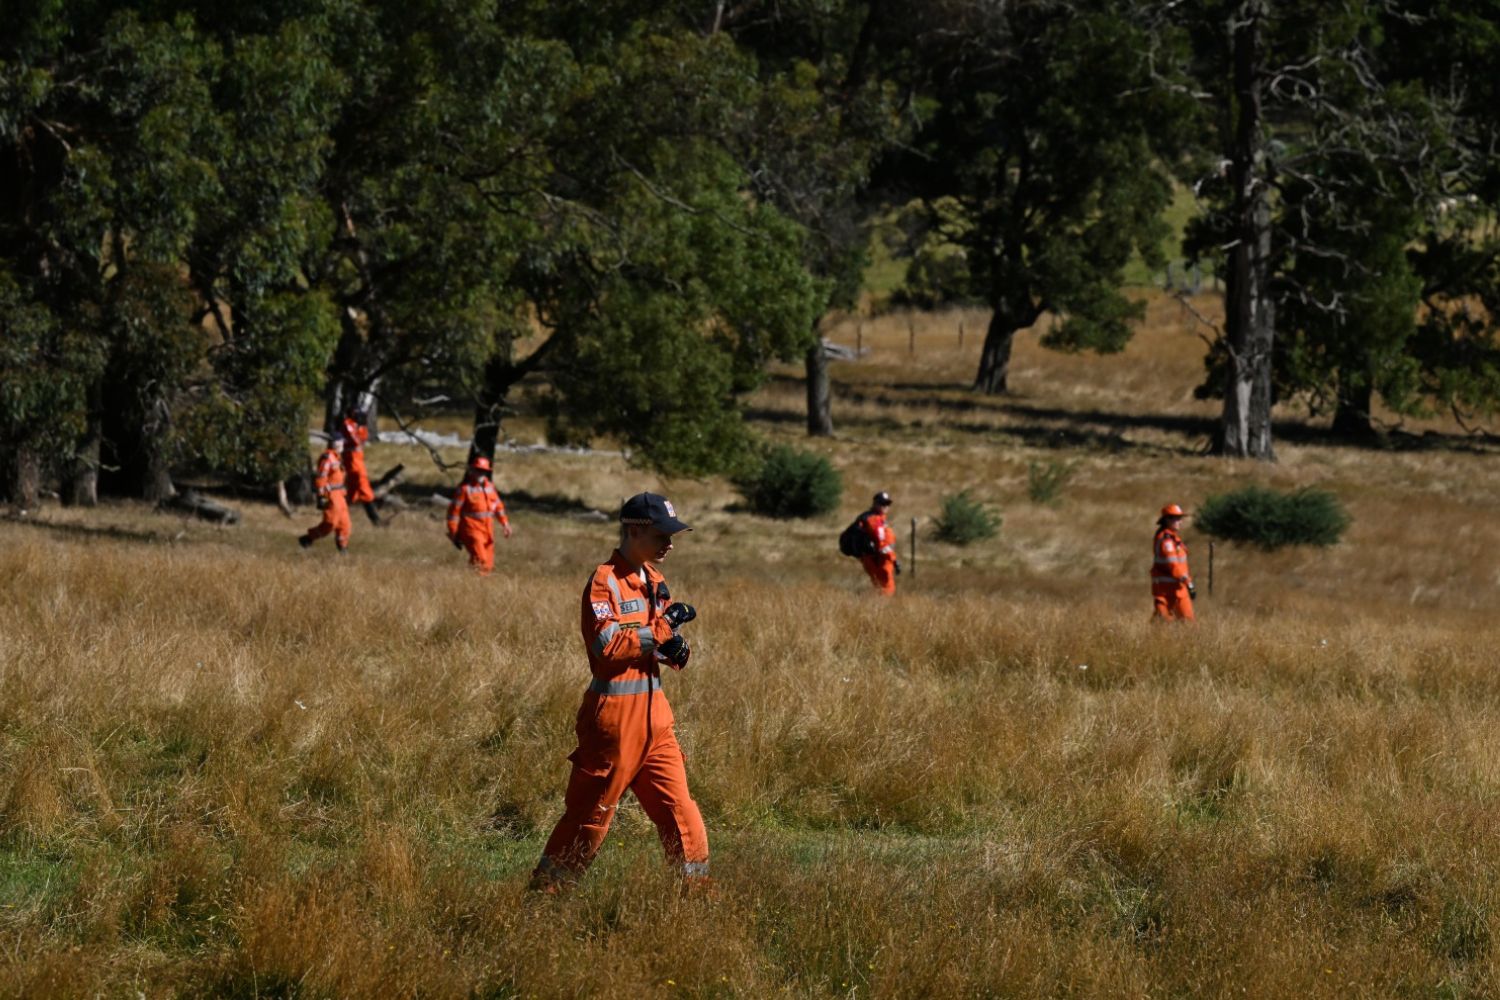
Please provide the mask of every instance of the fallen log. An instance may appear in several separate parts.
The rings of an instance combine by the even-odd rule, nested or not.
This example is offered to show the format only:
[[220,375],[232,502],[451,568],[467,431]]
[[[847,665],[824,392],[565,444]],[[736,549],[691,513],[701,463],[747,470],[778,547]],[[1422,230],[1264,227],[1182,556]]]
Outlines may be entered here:
[[202,496],[192,489],[186,489],[158,502],[156,510],[174,512],[184,514],[222,525],[230,525],[237,524],[242,516],[234,509]]
[[372,491],[377,502],[385,500],[387,496],[399,483],[404,474],[404,464],[399,464],[384,474],[372,484]]

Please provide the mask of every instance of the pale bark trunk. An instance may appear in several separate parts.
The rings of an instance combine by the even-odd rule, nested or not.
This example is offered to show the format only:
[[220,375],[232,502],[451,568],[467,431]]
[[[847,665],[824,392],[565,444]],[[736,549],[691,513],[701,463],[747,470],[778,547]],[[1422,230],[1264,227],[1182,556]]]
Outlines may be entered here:
[[808,350],[805,358],[807,405],[807,428],[809,436],[831,436],[834,430],[831,412],[831,389],[828,360],[820,337]]
[[1265,13],[1264,0],[1250,0],[1239,9],[1233,31],[1234,80],[1238,109],[1231,169],[1234,192],[1235,243],[1231,252],[1226,283],[1226,333],[1229,351],[1220,450],[1226,456],[1275,461],[1271,430],[1272,366],[1275,326],[1274,307],[1269,288],[1271,244],[1271,225],[1266,156],[1261,127],[1260,32]]
[[157,399],[151,404],[142,433],[143,460],[141,470],[140,497],[149,502],[160,502],[173,498],[177,492],[172,481],[168,445],[170,437],[171,418],[170,409],[165,400]]
[[34,511],[38,507],[41,484],[41,465],[36,449],[23,443],[16,445],[9,455],[10,461],[7,471],[9,498],[14,508],[23,513]]
[[98,502],[98,486],[102,439],[102,396],[97,386],[90,391],[89,410],[86,419],[85,431],[64,473],[61,491],[62,502],[68,506],[95,507]]

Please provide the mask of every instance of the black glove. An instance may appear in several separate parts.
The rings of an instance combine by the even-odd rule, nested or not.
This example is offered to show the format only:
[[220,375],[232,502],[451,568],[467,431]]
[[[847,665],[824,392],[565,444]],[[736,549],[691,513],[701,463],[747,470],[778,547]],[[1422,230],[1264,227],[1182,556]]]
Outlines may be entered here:
[[663,613],[663,617],[668,621],[674,632],[682,626],[696,618],[696,611],[693,606],[679,602],[667,607]]
[[682,636],[674,634],[671,639],[657,647],[657,651],[667,663],[680,670],[686,666],[690,656],[690,649],[686,639]]
[[1187,588],[1190,599],[1196,599],[1196,587],[1192,582],[1188,582]]
[[455,549],[462,550],[463,546],[460,540],[456,537],[451,537],[450,540],[455,548]]
[[331,505],[331,501],[327,496],[321,495],[317,497],[316,506],[318,510],[327,510]]
[[894,563],[894,569],[895,575],[900,576],[902,573],[902,569],[900,561],[896,560]]

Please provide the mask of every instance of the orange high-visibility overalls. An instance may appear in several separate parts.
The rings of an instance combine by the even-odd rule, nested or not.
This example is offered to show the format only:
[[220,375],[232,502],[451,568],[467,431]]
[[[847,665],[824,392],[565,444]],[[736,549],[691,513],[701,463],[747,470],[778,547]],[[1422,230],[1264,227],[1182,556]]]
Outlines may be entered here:
[[1154,606],[1153,620],[1172,620],[1194,621],[1195,617],[1191,598],[1188,592],[1188,585],[1191,581],[1187,563],[1187,550],[1179,534],[1170,528],[1163,526],[1156,532],[1154,540],[1154,560],[1151,572],[1152,593]]
[[447,513],[447,525],[448,537],[461,543],[469,555],[469,563],[483,575],[487,575],[492,571],[494,560],[494,522],[497,517],[502,526],[509,526],[503,502],[489,478],[480,478],[476,481],[466,478],[456,489]]
[[894,568],[897,561],[895,532],[888,525],[884,515],[868,512],[862,519],[862,523],[873,544],[875,551],[861,557],[861,562],[875,587],[885,596],[893,596],[896,589]]
[[375,498],[367,472],[363,445],[369,438],[368,429],[351,418],[344,418],[341,429],[346,442],[343,454],[343,465],[347,478],[347,500],[349,504],[373,502]]
[[339,454],[330,448],[320,458],[315,471],[314,485],[322,511],[322,520],[318,525],[308,531],[306,537],[312,541],[333,533],[338,549],[342,550],[347,547],[351,527],[345,495],[344,472]]
[[533,878],[544,883],[575,878],[593,862],[626,789],[630,789],[656,827],[668,860],[690,878],[708,874],[708,840],[699,809],[689,793],[683,754],[675,736],[673,714],[662,689],[656,646],[672,638],[671,627],[661,614],[671,602],[666,583],[654,566],[634,571],[616,549],[610,561],[597,568],[582,594],[581,631],[593,676],[577,716],[578,747],[568,756],[573,765],[565,796],[565,812],[548,840]]

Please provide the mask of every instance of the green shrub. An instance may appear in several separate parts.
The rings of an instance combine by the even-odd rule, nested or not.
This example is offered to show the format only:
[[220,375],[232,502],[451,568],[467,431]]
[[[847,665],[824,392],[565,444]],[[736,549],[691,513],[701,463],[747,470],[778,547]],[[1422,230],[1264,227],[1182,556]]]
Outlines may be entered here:
[[1331,546],[1339,541],[1351,520],[1338,498],[1330,492],[1310,488],[1287,493],[1256,486],[1249,487],[1210,497],[1197,513],[1194,523],[1198,530],[1217,538],[1251,543],[1268,551],[1291,545]]
[[1028,495],[1032,502],[1051,506],[1060,500],[1062,491],[1071,479],[1075,471],[1074,464],[1059,461],[1054,459],[1042,464],[1032,460],[1028,467]]
[[818,454],[783,445],[771,449],[757,468],[737,479],[736,484],[752,511],[762,515],[779,518],[810,517],[832,512],[838,508],[842,490],[841,476],[826,458]]
[[1002,519],[970,496],[968,490],[943,497],[941,513],[935,522],[935,535],[940,540],[958,545],[965,545],[995,536],[1000,528]]

